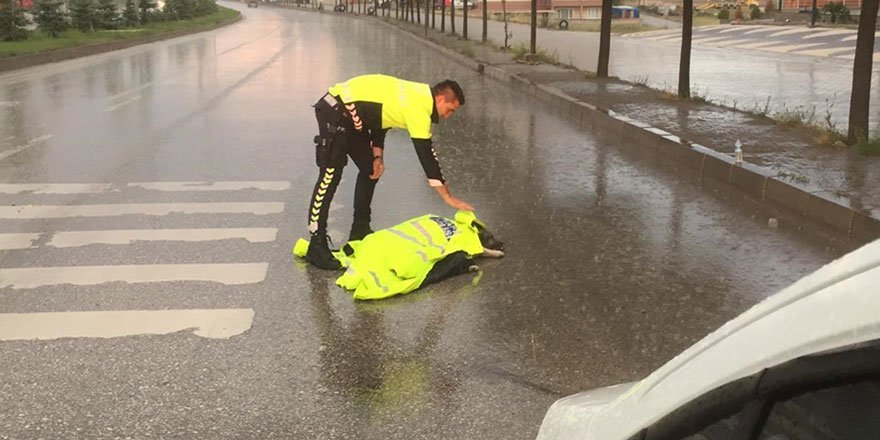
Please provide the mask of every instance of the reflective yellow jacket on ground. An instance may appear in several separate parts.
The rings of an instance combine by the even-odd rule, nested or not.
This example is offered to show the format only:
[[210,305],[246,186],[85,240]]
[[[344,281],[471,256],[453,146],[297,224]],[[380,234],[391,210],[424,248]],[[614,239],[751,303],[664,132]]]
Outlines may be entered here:
[[[362,240],[347,243],[355,251],[348,257],[341,250],[334,255],[346,269],[345,273],[335,281],[338,285],[353,292],[353,298],[362,300],[386,298],[398,294],[408,293],[418,288],[436,263],[454,252],[463,251],[472,256],[482,253],[483,249],[473,222],[477,220],[471,211],[458,211],[453,220],[433,215],[427,215],[408,220],[392,227],[377,231]],[[308,242],[300,238],[293,252],[300,257],[304,256],[308,248]]]

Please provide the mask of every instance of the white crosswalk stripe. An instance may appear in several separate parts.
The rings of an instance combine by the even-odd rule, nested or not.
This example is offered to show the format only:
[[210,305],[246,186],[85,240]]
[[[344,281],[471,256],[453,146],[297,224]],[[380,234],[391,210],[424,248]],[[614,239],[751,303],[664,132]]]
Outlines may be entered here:
[[[778,53],[790,53],[823,58],[852,59],[858,32],[852,29],[840,29],[814,28],[787,26],[745,25],[731,26],[723,25],[721,26],[707,26],[694,29],[692,40],[693,46],[705,46],[719,48],[736,48]],[[672,44],[681,44],[681,30],[662,30],[623,35],[627,38],[636,38]],[[875,60],[880,60],[880,44],[875,49]]]
[[[290,188],[290,181],[179,182],[136,182],[125,184],[89,183],[0,183],[0,195],[4,204],[0,206],[0,262],[0,288],[12,297],[25,293],[38,296],[45,292],[75,292],[79,289],[104,289],[105,284],[124,295],[126,287],[140,286],[138,292],[180,290],[186,294],[188,282],[219,286],[244,286],[250,290],[266,280],[269,264],[265,261],[235,261],[238,246],[264,246],[278,240],[277,216],[285,211],[284,201],[222,201],[226,194],[241,200],[240,192],[247,191],[258,194],[248,200],[279,198]],[[69,338],[107,338],[147,334],[162,335],[186,330],[204,338],[228,338],[245,332],[252,326],[255,310],[239,306],[251,298],[239,297],[234,308],[198,309],[180,309],[169,303],[167,309],[145,310],[61,310],[30,312],[0,308],[0,341]],[[163,250],[196,245],[219,250],[194,263],[175,261],[175,253]],[[158,226],[154,228],[81,228],[86,218],[93,223],[118,225],[133,222]],[[166,200],[178,196],[191,198],[201,194],[215,201],[177,203]],[[187,222],[190,227],[194,217],[204,228],[163,227]],[[82,230],[50,230],[68,223]],[[233,249],[221,243],[225,240],[243,240]],[[147,265],[135,252],[152,252]],[[162,202],[125,203],[135,198]],[[111,264],[75,264],[79,260]],[[151,247],[130,247],[138,243],[152,243]],[[87,196],[90,204],[74,204]],[[64,262],[58,265],[39,261]],[[75,203],[63,204],[68,198]]]
[[228,338],[243,333],[251,327],[254,316],[254,309],[190,309],[188,310],[141,310],[29,313],[0,313],[0,341],[29,340],[46,340],[77,337],[106,338],[140,335],[160,335],[192,329],[195,335],[207,338],[218,339]]
[[209,203],[161,203],[78,205],[71,206],[59,205],[42,205],[0,206],[0,219],[36,219],[78,217],[99,217],[129,215],[133,214],[157,216],[165,216],[173,213],[190,214],[246,214],[263,215],[283,212],[284,204],[275,202],[247,202],[235,203],[211,202]]

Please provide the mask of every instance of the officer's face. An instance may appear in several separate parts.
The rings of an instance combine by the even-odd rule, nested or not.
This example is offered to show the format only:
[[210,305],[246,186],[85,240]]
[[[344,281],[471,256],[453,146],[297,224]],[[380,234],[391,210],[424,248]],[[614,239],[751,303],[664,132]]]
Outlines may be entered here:
[[451,101],[447,101],[446,97],[443,94],[436,96],[435,101],[439,117],[442,119],[446,119],[450,116],[459,108],[460,104],[458,100],[454,99]]

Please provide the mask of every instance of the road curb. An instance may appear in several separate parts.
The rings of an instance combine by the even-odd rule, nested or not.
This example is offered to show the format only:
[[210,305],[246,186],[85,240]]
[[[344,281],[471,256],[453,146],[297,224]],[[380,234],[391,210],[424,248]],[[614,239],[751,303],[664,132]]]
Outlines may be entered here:
[[136,38],[92,45],[75,47],[35,54],[0,59],[0,73],[31,67],[44,64],[57,62],[129,48],[135,46],[179,37],[213,30],[242,21],[243,17],[240,13],[237,18],[226,22],[213,25],[206,28],[194,29],[163,34],[152,35],[141,38]]
[[376,21],[424,43],[463,65],[478,71],[498,81],[515,87],[558,109],[564,116],[601,136],[607,136],[635,144],[639,153],[676,167],[683,167],[703,185],[711,179],[712,183],[724,185],[757,202],[769,216],[776,216],[795,228],[814,231],[831,236],[834,242],[845,236],[846,248],[858,247],[880,237],[880,210],[862,210],[852,207],[849,201],[826,190],[786,181],[785,176],[769,168],[745,162],[737,166],[732,156],[684,139],[674,134],[570,96],[558,88],[533,82],[498,66],[487,65],[385,21]]

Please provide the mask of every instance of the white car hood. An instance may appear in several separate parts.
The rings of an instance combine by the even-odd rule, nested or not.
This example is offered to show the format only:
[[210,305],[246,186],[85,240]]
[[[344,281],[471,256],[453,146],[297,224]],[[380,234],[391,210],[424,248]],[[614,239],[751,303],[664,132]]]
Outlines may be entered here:
[[[586,393],[564,398],[553,404],[545,417],[538,439],[627,439],[676,408],[726,383],[802,356],[880,338],[880,261],[880,239],[831,263],[753,307],[692,346],[641,381],[625,389],[610,397],[610,391]],[[602,397],[615,399],[609,402],[601,402]]]

